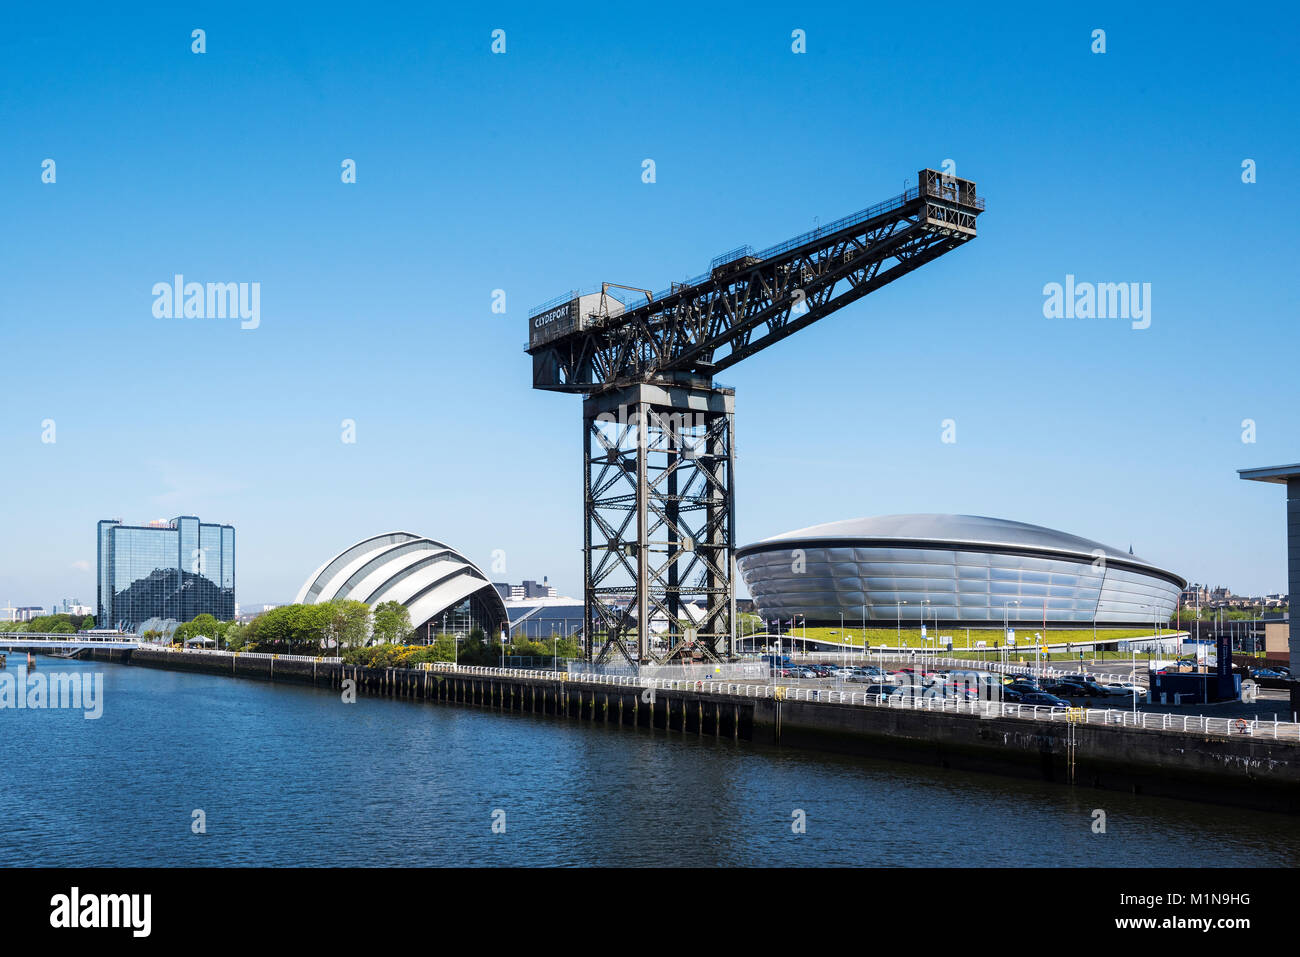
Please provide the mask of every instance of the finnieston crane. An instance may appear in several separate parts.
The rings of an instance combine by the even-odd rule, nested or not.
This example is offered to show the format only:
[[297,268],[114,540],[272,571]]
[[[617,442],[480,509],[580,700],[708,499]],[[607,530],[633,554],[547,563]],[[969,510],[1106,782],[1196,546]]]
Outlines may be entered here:
[[[618,653],[634,664],[730,654],[734,625],[734,390],[714,383],[714,375],[974,238],[983,203],[973,182],[926,168],[903,194],[757,253],[746,245],[715,258],[709,272],[658,292],[612,283],[562,296],[532,310],[529,319],[534,388],[583,394],[584,498],[584,649],[587,658],[605,662]],[[665,618],[667,650],[653,654],[650,625]]]

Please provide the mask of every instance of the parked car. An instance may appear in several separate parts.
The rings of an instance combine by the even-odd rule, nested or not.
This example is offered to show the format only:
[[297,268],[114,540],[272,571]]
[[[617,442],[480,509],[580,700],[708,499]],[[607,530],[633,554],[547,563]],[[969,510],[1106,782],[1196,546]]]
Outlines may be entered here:
[[1092,680],[1090,680],[1076,685],[1077,691],[1075,696],[1098,697],[1103,697],[1108,694],[1099,683]]
[[1030,705],[1071,708],[1071,703],[1053,694],[1042,691],[1030,693],[1022,694],[1020,703]]
[[1101,686],[1109,696],[1120,696],[1145,697],[1148,692],[1146,688],[1130,682],[1118,682],[1106,684]]
[[1058,681],[1084,685],[1091,683],[1098,683],[1095,675],[1076,673],[1071,673],[1059,676]]
[[1004,686],[1000,689],[996,689],[995,694],[999,695],[1000,700],[1009,703],[1022,703],[1023,699],[1023,694],[1009,686]]
[[883,695],[888,696],[896,694],[899,690],[897,686],[890,684],[872,684],[867,686],[864,690],[865,694],[876,695]]
[[1269,668],[1258,668],[1250,670],[1250,677],[1257,680],[1261,678],[1285,679],[1288,677],[1277,670]]
[[979,688],[974,684],[962,682],[954,683],[950,682],[942,685],[943,696],[967,700],[979,700],[981,696]]
[[1040,693],[1042,689],[1035,683],[1022,682],[1018,681],[1004,686],[1004,690],[1012,690],[1024,694]]

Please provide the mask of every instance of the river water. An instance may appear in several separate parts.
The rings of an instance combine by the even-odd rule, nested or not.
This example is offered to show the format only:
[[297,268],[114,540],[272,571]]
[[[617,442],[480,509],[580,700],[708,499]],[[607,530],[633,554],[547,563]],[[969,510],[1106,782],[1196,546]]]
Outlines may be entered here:
[[[0,709],[0,866],[443,865],[1269,866],[1292,865],[1300,858],[1300,822],[1286,816],[848,757],[449,705],[362,698],[346,705],[334,691],[100,663],[41,659],[41,672],[103,673],[103,713],[94,721],[73,710]],[[1105,833],[1093,832],[1095,809],[1105,811]],[[22,656],[14,654],[8,671],[22,678]]]

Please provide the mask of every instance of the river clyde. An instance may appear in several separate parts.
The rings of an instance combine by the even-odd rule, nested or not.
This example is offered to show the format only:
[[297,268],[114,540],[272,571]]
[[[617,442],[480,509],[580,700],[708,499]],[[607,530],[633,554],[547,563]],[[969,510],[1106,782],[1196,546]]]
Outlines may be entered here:
[[[95,866],[385,866],[390,865],[831,866],[1289,866],[1300,857],[1300,822],[1288,816],[709,738],[467,707],[363,697],[345,705],[336,691],[113,664],[39,658],[41,672],[102,673],[102,716],[88,721],[80,710],[0,709],[0,865]],[[1105,834],[1093,831],[1097,809],[1105,812]],[[21,677],[23,656],[14,654],[8,670]]]

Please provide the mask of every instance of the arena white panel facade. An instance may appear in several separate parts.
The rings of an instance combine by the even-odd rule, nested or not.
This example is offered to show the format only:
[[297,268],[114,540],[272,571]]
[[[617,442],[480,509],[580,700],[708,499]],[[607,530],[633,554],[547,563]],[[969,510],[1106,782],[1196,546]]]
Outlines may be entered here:
[[295,603],[319,603],[338,598],[356,599],[372,606],[389,600],[404,604],[417,631],[436,620],[440,626],[446,619],[459,632],[477,625],[493,636],[508,619],[502,598],[481,570],[468,559],[446,544],[402,530],[374,536],[353,544],[324,563],[306,580],[295,598]]
[[921,514],[885,516],[828,523],[779,535],[737,550],[737,566],[759,614],[765,618],[803,616],[811,623],[859,622],[863,615],[875,622],[937,620],[941,623],[1000,624],[1004,622],[1135,624],[1163,623],[1173,618],[1185,579],[1132,555],[1078,536],[1028,524],[981,516]]

